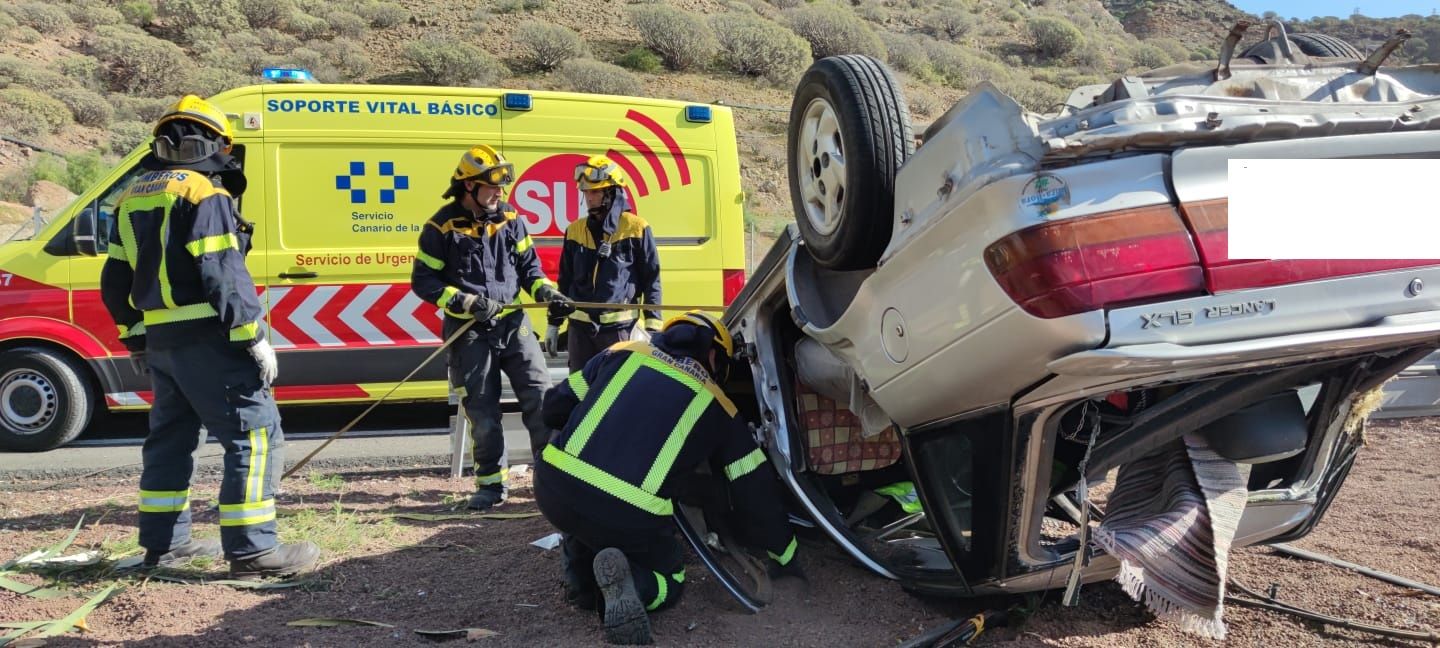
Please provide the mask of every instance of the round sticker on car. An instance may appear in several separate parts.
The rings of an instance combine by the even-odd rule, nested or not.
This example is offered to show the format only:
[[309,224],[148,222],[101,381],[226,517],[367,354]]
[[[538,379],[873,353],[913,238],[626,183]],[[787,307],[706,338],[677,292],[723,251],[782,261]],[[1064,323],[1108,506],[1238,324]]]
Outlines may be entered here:
[[1022,207],[1034,209],[1037,215],[1044,217],[1054,213],[1070,204],[1070,194],[1068,186],[1061,177],[1051,174],[1039,174],[1026,183],[1020,198],[1020,203]]

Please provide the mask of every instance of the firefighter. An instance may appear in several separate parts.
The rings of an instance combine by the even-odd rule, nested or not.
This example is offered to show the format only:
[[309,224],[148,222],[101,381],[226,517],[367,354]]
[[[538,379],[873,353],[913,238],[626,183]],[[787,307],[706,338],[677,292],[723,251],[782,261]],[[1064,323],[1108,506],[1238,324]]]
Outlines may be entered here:
[[772,574],[803,576],[794,560],[797,545],[780,498],[776,475],[722,388],[733,356],[734,342],[725,325],[706,313],[691,311],[671,319],[649,342],[625,341],[601,352],[582,369],[546,393],[545,423],[557,430],[536,466],[535,497],[544,516],[561,532],[567,597],[577,607],[601,610],[607,640],[613,643],[650,643],[649,612],[671,605],[680,597],[685,579],[682,549],[674,534],[672,499],[697,466],[709,461],[715,475],[724,475],[749,544],[764,548],[773,562]]
[[476,145],[462,155],[443,198],[454,198],[426,222],[421,231],[412,276],[412,290],[423,300],[440,306],[444,313],[443,334],[447,340],[470,319],[476,321],[449,349],[448,362],[450,382],[460,393],[464,412],[472,427],[476,490],[468,502],[469,509],[485,510],[504,502],[508,495],[508,468],[500,405],[500,373],[506,374],[517,397],[534,452],[538,455],[548,435],[541,418],[542,397],[551,384],[538,340],[521,308],[503,312],[506,305],[517,303],[520,290],[525,290],[538,302],[549,302],[557,308],[569,301],[544,274],[530,236],[514,209],[500,195],[513,180],[513,166],[489,145]]
[[[571,224],[567,229],[559,266],[559,289],[581,302],[657,305],[661,303],[660,266],[654,237],[646,221],[630,211],[629,191],[623,171],[610,159],[596,155],[576,167],[575,180],[587,203],[588,215]],[[637,318],[637,310],[590,310],[558,306],[550,310],[547,333],[547,348],[552,357],[559,355],[558,326],[569,318],[566,348],[570,373],[581,370],[590,358],[617,342],[630,340],[635,328],[640,327],[648,334],[658,330],[661,320],[658,310],[647,309]]]
[[[151,567],[187,558],[222,555],[228,559],[232,577],[243,579],[294,575],[315,565],[320,551],[313,543],[277,544],[274,479],[283,467],[275,454],[284,440],[271,386],[277,375],[277,358],[260,325],[263,313],[244,258],[251,248],[252,226],[241,218],[235,202],[245,189],[244,175],[232,156],[232,132],[226,113],[196,96],[184,96],[157,122],[150,153],[140,162],[146,170],[121,195],[109,235],[108,256],[101,274],[101,296],[137,371],[150,377],[154,399],[149,415],[149,433],[143,445],[139,505],[139,544],[146,549],[144,564]],[[191,538],[190,481],[202,424],[225,447],[224,472],[219,494],[220,543]]]

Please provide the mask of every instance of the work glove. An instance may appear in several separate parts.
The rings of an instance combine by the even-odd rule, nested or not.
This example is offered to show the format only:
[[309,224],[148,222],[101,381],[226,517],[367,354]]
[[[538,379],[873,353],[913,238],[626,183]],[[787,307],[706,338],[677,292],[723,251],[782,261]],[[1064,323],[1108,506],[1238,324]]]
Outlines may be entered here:
[[536,301],[550,302],[549,312],[551,316],[565,317],[577,310],[572,300],[556,289],[543,284],[535,292]]
[[545,349],[548,355],[552,358],[558,358],[560,332],[558,325],[553,323],[548,325],[546,333],[545,345]]
[[557,325],[564,321],[571,314],[577,310],[572,304],[555,301],[550,301],[547,311],[547,322],[551,325]]
[[469,313],[481,320],[489,320],[494,318],[503,310],[503,305],[496,300],[470,293],[464,293],[456,297],[460,302],[458,311]]
[[278,364],[276,354],[268,340],[261,338],[253,345],[246,349],[257,364],[263,383],[267,385],[273,384],[278,375]]

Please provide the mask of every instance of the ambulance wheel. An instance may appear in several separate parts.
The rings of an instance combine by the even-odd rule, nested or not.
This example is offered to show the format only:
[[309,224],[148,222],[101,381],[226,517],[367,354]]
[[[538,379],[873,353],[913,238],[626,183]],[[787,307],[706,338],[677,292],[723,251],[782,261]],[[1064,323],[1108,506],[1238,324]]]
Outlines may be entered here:
[[798,227],[811,256],[822,266],[834,270],[854,270],[874,267],[890,241],[893,223],[895,175],[915,149],[908,105],[891,71],[877,59],[859,55],[826,57],[811,65],[799,82],[790,114],[788,132],[789,186]]
[[45,451],[64,445],[81,434],[89,422],[95,408],[94,398],[79,364],[63,354],[41,347],[21,347],[0,353],[0,451]]

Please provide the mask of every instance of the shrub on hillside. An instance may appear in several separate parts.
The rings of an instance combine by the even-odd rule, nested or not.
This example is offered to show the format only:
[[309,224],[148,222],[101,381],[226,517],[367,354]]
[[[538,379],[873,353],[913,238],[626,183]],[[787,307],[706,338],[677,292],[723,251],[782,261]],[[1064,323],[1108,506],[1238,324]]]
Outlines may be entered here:
[[97,127],[105,127],[113,117],[114,109],[100,94],[83,88],[58,88],[50,91],[51,95],[67,106],[76,122],[86,126]]
[[527,11],[535,11],[543,9],[549,6],[549,0],[522,0],[522,7]]
[[167,29],[173,31],[180,31],[197,26],[210,27],[228,33],[248,29],[249,25],[241,9],[241,0],[158,0],[158,15],[165,21]]
[[1150,69],[1162,67],[1173,64],[1174,60],[1166,51],[1154,45],[1142,42],[1133,49],[1133,59],[1135,64],[1145,69]]
[[338,71],[343,79],[347,81],[356,81],[362,79],[371,70],[371,61],[365,48],[354,42],[346,39],[336,39],[328,43],[317,45],[317,48]]
[[705,66],[713,59],[717,46],[715,38],[702,18],[688,11],[660,4],[650,4],[630,7],[629,14],[646,46],[660,55],[668,68],[679,72]]
[[93,57],[79,54],[64,57],[57,62],[57,67],[64,76],[79,85],[90,89],[97,90],[101,88],[103,83],[101,66],[99,61]]
[[183,34],[178,40],[189,45],[191,50],[201,52],[225,48],[226,34],[220,30],[209,26],[198,25],[184,29]]
[[923,46],[914,39],[906,35],[883,32],[881,38],[887,51],[887,60],[895,68],[923,79],[930,77],[933,73],[928,54]]
[[884,45],[878,36],[857,16],[830,4],[815,4],[787,12],[788,23],[794,32],[809,42],[814,58],[818,59],[830,56],[849,54],[862,54],[881,59],[885,57]]
[[587,51],[586,45],[578,33],[562,25],[533,21],[526,21],[518,26],[513,33],[516,44],[516,56],[526,68],[537,71],[550,71],[560,66],[563,62],[586,55]]
[[300,45],[300,41],[296,37],[273,28],[263,28],[253,33],[259,40],[263,49],[272,54],[286,54]]
[[432,37],[410,43],[405,47],[404,56],[418,71],[425,82],[430,84],[455,86],[471,84],[490,85],[506,73],[505,66],[492,56],[474,45],[441,37]]
[[46,68],[36,63],[18,58],[10,55],[0,55],[0,87],[15,85],[44,90],[75,85],[71,80],[62,74]]
[[173,43],[155,38],[137,30],[110,26],[97,28],[98,36],[93,47],[93,54],[106,65],[105,76],[110,88],[132,94],[161,95],[173,92],[192,66],[185,52]]
[[1010,67],[983,52],[939,41],[931,40],[925,42],[924,46],[931,61],[935,74],[947,84],[955,88],[968,91],[982,80],[988,80],[999,85],[1014,78],[1015,74]]
[[[1110,72],[1118,68],[1128,68],[1129,52],[1122,52],[1118,56],[1109,52],[1103,47],[1095,43],[1085,43],[1072,52],[1071,58],[1078,69],[1094,74]],[[1124,59],[1128,61],[1121,65],[1117,65],[1117,59]]]
[[156,14],[154,5],[148,0],[126,0],[121,2],[118,8],[127,23],[137,26],[145,26],[154,21]]
[[647,48],[637,47],[627,52],[618,60],[618,64],[626,68],[640,72],[649,73],[659,72],[663,67],[663,62],[659,56]]
[[82,26],[91,28],[103,25],[112,25],[126,23],[126,17],[116,9],[108,6],[87,4],[66,5],[67,13],[73,22]]
[[332,31],[340,37],[349,38],[363,38],[369,29],[369,22],[363,18],[351,12],[336,9],[327,15],[327,20]]
[[954,42],[960,42],[974,31],[977,25],[976,19],[970,14],[952,8],[950,9],[938,9],[926,14],[923,20],[924,27],[922,31],[937,38]]
[[633,96],[641,94],[643,85],[637,76],[621,67],[592,59],[576,59],[565,60],[559,67],[559,76],[565,89],[576,92],[597,94]]
[[498,13],[505,14],[520,12],[523,8],[522,0],[494,0],[494,8]]
[[1015,79],[1002,83],[996,83],[1000,88],[1028,110],[1040,113],[1050,113],[1061,103],[1067,98],[1067,92],[1056,86],[1047,83],[1026,79]]
[[1043,56],[1052,59],[1060,58],[1068,54],[1081,44],[1084,40],[1083,35],[1073,24],[1063,18],[1049,17],[1044,16],[1030,19],[1028,28],[1033,39],[1035,47]]
[[186,80],[184,91],[204,97],[208,97],[230,89],[255,83],[253,77],[223,67],[205,67],[193,71]]
[[46,2],[31,1],[21,3],[9,8],[9,13],[22,25],[30,27],[43,34],[55,34],[73,26],[73,22],[63,9]]
[[1174,38],[1160,38],[1148,39],[1146,42],[1159,48],[1167,53],[1174,62],[1181,62],[1190,60],[1191,54],[1190,50],[1182,43]]
[[110,151],[117,154],[127,154],[151,137],[151,125],[145,122],[137,121],[125,121],[113,124],[109,130],[110,135],[109,146]]
[[29,44],[34,44],[40,42],[43,37],[41,33],[32,27],[22,25],[12,29],[6,38],[22,43]]
[[72,122],[70,110],[63,102],[29,88],[13,86],[0,91],[0,103],[22,112],[27,113],[39,119],[43,127],[45,133],[56,133]]
[[361,16],[369,21],[372,27],[379,29],[383,29],[399,25],[408,21],[411,15],[409,10],[402,6],[393,2],[382,1],[371,3],[362,7],[358,11]]
[[811,61],[809,43],[781,25],[755,15],[731,13],[712,17],[711,24],[719,43],[719,59],[729,69],[740,74],[762,77],[776,85],[793,82]]
[[18,23],[13,16],[4,11],[0,11],[0,37],[4,37],[13,29],[18,27]]
[[269,28],[277,28],[283,26],[294,10],[293,0],[245,0],[240,7],[241,11],[249,25],[254,29]]
[[291,14],[288,20],[288,31],[305,40],[314,40],[329,36],[330,24],[325,19],[297,10]]
[[878,2],[866,2],[855,7],[856,13],[862,18],[872,23],[883,24],[889,20],[890,13],[886,6]]

